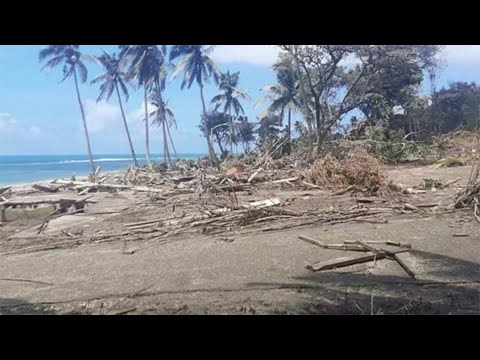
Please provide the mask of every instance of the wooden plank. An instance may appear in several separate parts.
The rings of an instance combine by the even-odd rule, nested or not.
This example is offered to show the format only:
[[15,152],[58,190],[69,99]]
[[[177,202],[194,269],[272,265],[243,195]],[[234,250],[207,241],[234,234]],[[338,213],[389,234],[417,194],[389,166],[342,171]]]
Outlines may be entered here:
[[298,238],[306,242],[320,247],[325,248],[327,244],[323,243],[322,242],[312,238],[306,236],[300,235],[299,234]]
[[277,180],[272,182],[274,184],[287,183],[291,182],[295,182],[299,180],[301,178],[297,177],[291,177],[293,178],[289,178]]
[[307,270],[315,272],[345,267],[357,264],[359,264],[376,260],[384,259],[386,257],[386,253],[368,253],[362,256],[357,256],[345,257],[327,261],[322,262],[306,266]]
[[6,192],[11,189],[11,186],[7,187],[0,188],[0,195],[5,193]]
[[321,187],[311,183],[304,181],[301,182],[302,184],[315,189],[322,189]]
[[372,246],[369,245],[364,242],[357,240],[357,244],[358,244],[362,247],[369,251],[376,253],[379,253],[384,251],[376,247]]
[[398,254],[394,254],[393,258],[404,270],[408,275],[414,279],[416,279],[415,274],[406,264],[400,257]]
[[315,239],[305,236],[299,235],[298,238],[306,242],[320,247],[326,249],[334,250],[347,251],[355,251],[364,252],[368,251],[358,245],[336,244],[329,244],[323,243]]
[[56,180],[51,183],[63,185],[77,186],[81,186],[95,188],[115,189],[124,190],[128,190],[142,192],[159,193],[163,193],[163,190],[156,189],[147,187],[139,187],[122,185],[106,184],[101,184],[92,182],[74,181]]
[[[409,248],[408,249],[412,248],[411,244],[403,243],[399,242],[387,241],[363,241],[364,244],[372,244],[387,245],[405,248]],[[356,244],[357,242],[358,241],[344,240],[345,244]]]
[[37,190],[49,193],[55,193],[59,191],[60,187],[61,186],[51,187],[35,184],[31,186],[33,187],[32,188]]

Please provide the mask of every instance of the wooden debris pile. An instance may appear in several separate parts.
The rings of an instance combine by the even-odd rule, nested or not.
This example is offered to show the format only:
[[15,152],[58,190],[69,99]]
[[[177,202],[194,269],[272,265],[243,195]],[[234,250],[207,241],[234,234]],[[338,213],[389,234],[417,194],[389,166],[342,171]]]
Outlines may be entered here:
[[467,208],[472,207],[473,209],[475,218],[480,222],[480,183],[479,179],[480,171],[480,163],[477,163],[472,169],[469,180],[465,189],[460,192],[457,196],[455,203],[455,208]]
[[399,254],[407,252],[412,248],[410,244],[387,241],[383,242],[375,241],[346,241],[342,244],[327,244],[313,238],[305,236],[299,236],[299,239],[320,247],[326,249],[361,252],[365,254],[339,258],[321,262],[306,266],[309,271],[316,272],[335,269],[363,263],[380,260],[385,258],[396,261],[400,266],[411,278],[415,279],[415,274],[407,265],[403,260]]

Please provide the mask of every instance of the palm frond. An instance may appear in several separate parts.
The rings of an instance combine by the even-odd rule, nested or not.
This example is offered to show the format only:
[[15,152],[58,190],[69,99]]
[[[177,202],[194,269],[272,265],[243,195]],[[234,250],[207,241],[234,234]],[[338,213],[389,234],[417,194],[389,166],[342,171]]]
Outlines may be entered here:
[[84,83],[87,81],[88,73],[88,71],[86,67],[83,62],[79,61],[77,61],[76,65],[73,66],[77,66],[81,82]]
[[42,72],[45,68],[53,68],[61,64],[65,59],[63,55],[57,55],[46,62],[46,64],[41,68]]
[[122,79],[118,79],[117,82],[118,85],[120,85],[120,89],[121,89],[126,101],[128,102],[129,98],[129,94],[128,89],[125,83]]
[[73,65],[64,65],[64,66],[63,70],[64,76],[60,82],[58,83],[63,83],[66,79],[72,75],[74,71],[74,69]]
[[97,98],[97,103],[102,101],[103,100],[107,98],[107,94],[109,91],[109,83],[105,83],[101,85],[100,88],[99,96]]
[[92,85],[104,80],[108,79],[109,75],[107,73],[103,73],[98,75],[93,79],[91,80],[90,84],[92,84]]

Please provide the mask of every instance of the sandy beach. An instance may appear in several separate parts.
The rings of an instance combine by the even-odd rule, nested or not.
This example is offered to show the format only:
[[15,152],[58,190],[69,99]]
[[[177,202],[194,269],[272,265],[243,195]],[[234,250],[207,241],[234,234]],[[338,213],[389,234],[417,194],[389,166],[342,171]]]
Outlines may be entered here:
[[[388,178],[407,187],[417,185],[426,175],[447,182],[462,177],[461,181],[445,189],[401,196],[401,200],[368,198],[362,206],[368,213],[349,211],[360,202],[350,194],[334,195],[333,191],[311,187],[297,180],[287,171],[259,172],[251,183],[233,178],[227,181],[224,173],[208,171],[202,177],[218,183],[216,191],[199,193],[198,174],[180,171],[154,175],[139,171],[128,186],[125,173],[109,174],[104,187],[86,191],[90,185],[64,185],[52,193],[36,190],[26,185],[13,187],[4,199],[59,201],[71,206],[57,213],[5,222],[0,227],[0,266],[1,280],[0,313],[163,314],[358,314],[369,311],[373,297],[375,312],[386,313],[461,314],[478,313],[479,253],[477,225],[471,211],[449,211],[456,192],[466,183],[471,168],[434,169],[423,167],[396,168],[387,170]],[[327,271],[311,272],[306,267],[359,253],[323,248],[301,240],[299,236],[316,239],[333,247],[346,241],[368,240],[407,243],[412,246],[411,251],[399,253],[407,267],[416,275],[414,279],[394,261],[385,259]],[[419,206],[414,212],[395,205],[406,203]],[[254,174],[248,170],[239,179],[250,179]],[[43,183],[54,189],[61,185]],[[227,187],[235,188],[235,192],[224,191]]]

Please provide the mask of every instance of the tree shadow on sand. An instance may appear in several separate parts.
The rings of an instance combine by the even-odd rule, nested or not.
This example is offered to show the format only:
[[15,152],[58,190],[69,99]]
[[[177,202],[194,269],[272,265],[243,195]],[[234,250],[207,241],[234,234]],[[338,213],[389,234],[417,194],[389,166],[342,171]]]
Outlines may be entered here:
[[365,273],[365,268],[371,265],[358,265],[353,268],[347,268],[310,274],[293,278],[293,282],[285,283],[252,283],[248,286],[269,286],[296,291],[298,300],[293,303],[285,303],[277,313],[294,314],[362,314],[366,315],[389,314],[480,314],[480,264],[446,256],[418,251],[410,251],[411,256],[415,259],[417,280],[412,279],[405,275],[384,275]]

